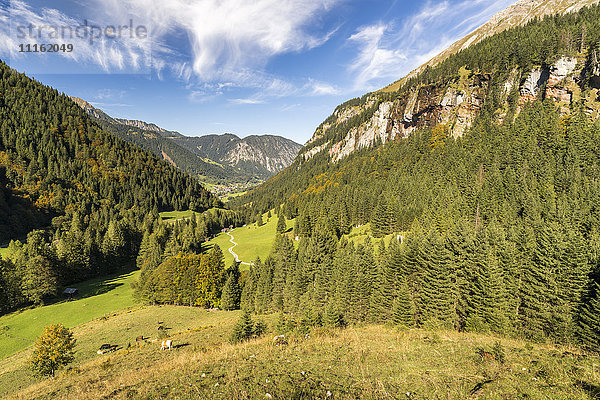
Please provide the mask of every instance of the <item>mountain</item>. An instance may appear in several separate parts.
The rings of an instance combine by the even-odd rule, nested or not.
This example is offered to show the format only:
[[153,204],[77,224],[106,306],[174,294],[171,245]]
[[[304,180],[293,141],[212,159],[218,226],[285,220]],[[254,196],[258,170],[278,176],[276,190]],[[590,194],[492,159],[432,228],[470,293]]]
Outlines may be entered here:
[[[598,56],[600,37],[600,6],[595,5],[572,12],[554,14],[492,34],[408,78],[395,91],[370,93],[342,104],[318,129],[291,166],[251,192],[235,200],[232,205],[257,222],[261,213],[275,209],[296,223],[291,237],[278,237],[269,256],[252,268],[245,282],[243,308],[263,312],[285,311],[315,321],[392,321],[405,327],[440,328],[499,334],[593,347],[600,347],[600,246],[600,181],[600,61]],[[296,252],[292,237],[300,242]],[[578,7],[587,2],[568,3]]]
[[424,64],[420,66],[400,80],[381,90],[387,92],[392,92],[397,90],[409,79],[416,76],[428,67],[433,67],[450,56],[475,44],[488,37],[514,27],[523,25],[534,19],[552,15],[563,14],[577,11],[586,6],[597,4],[600,0],[520,0],[492,17],[489,21],[448,47]]
[[[124,141],[102,127],[98,122],[109,118],[98,110],[96,121],[68,97],[0,63],[0,242],[28,237],[25,243],[11,242],[7,259],[0,260],[0,313],[31,303],[40,304],[57,293],[59,288],[82,280],[124,270],[135,258],[146,230],[160,223],[159,212],[193,210],[198,212],[202,219],[213,219],[203,211],[223,204],[202,186],[199,181],[137,146]],[[210,231],[220,229],[217,222],[211,220],[206,230],[197,234],[189,232],[186,237],[187,246],[197,246]],[[232,224],[225,217],[222,222]]]
[[[457,42],[398,82],[378,92],[368,94],[359,99],[353,99],[337,107],[333,114],[319,127],[300,153],[301,159],[308,159],[325,149],[333,161],[337,161],[357,150],[388,141],[406,137],[418,128],[443,124],[450,128],[450,134],[456,137],[462,136],[471,125],[484,104],[490,89],[498,75],[492,76],[492,68],[506,62],[500,68],[512,68],[500,77],[505,88],[503,95],[506,102],[510,91],[521,88],[524,98],[537,95],[540,88],[544,97],[548,96],[566,100],[572,90],[564,85],[557,85],[558,81],[569,76],[568,83],[579,79],[577,73],[583,72],[582,65],[588,61],[583,51],[594,33],[585,29],[579,32],[556,32],[543,43],[539,42],[537,46],[532,42],[526,46],[514,51],[506,44],[501,44],[504,60],[483,59],[494,50],[489,48],[491,36],[515,40],[514,34],[506,33],[508,28],[525,24],[535,18],[573,12],[598,0],[521,0],[493,17],[489,22]],[[478,58],[472,68],[467,68],[469,50],[480,43]],[[560,45],[564,46],[573,57],[560,58],[554,49]],[[522,60],[509,59],[518,52]],[[459,60],[465,60],[462,65],[455,65]],[[486,64],[487,69],[482,69],[482,64]],[[546,92],[548,78],[550,83]]]
[[286,138],[270,135],[257,136],[253,135],[242,139],[231,133],[222,135],[209,135],[198,137],[177,138],[176,141],[202,157],[263,177],[269,177],[288,167],[292,163],[302,146]]
[[224,185],[248,184],[257,184],[271,177],[291,164],[302,146],[286,138],[271,135],[251,136],[241,139],[233,134],[209,135],[198,137],[186,137],[175,131],[169,131],[154,124],[141,121],[113,118],[82,99],[74,98],[72,99],[93,118],[120,137],[152,152],[156,155],[205,182]]

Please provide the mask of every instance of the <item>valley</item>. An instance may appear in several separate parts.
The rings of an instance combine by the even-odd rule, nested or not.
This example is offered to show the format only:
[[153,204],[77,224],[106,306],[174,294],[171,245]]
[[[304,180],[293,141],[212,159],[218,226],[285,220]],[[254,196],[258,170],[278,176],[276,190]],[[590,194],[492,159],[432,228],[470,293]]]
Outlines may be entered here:
[[213,134],[196,137],[188,137],[174,131],[170,131],[153,124],[140,121],[114,118],[80,98],[71,97],[90,117],[122,139],[142,147],[162,159],[200,179],[214,194],[221,195],[245,191],[257,185],[289,166],[302,146],[284,137],[269,135],[256,136],[252,135],[242,139],[231,133],[220,135]]
[[[0,250],[0,397],[10,399],[558,399],[595,399],[600,397],[600,9],[598,0],[518,0],[507,6],[453,0],[423,4],[346,4],[347,15],[361,8],[354,27],[337,26],[327,12],[340,9],[337,1],[303,5],[301,14],[295,1],[269,4],[261,0],[223,10],[223,2],[203,3],[214,20],[200,33],[201,1],[155,3],[163,23],[155,33],[157,61],[149,75],[130,77],[138,86],[121,90],[123,76],[38,77],[0,61],[0,242],[8,245]],[[338,106],[316,128],[304,146],[282,136],[247,134],[283,130],[296,133],[331,99],[361,92]],[[162,123],[191,129],[241,130],[245,135],[226,133],[192,137],[161,127]],[[157,118],[155,122],[113,117],[99,107],[121,116],[130,108]],[[273,32],[272,15],[264,26],[259,21],[272,10],[286,22]],[[446,40],[461,33],[455,43],[425,45],[427,34]],[[320,20],[324,26],[308,35],[303,18]],[[329,67],[336,73],[331,85],[314,78]],[[29,16],[34,7],[16,2],[20,16]],[[338,70],[342,62],[355,79],[352,83]],[[240,61],[249,50],[257,57],[247,64]],[[63,296],[64,289],[78,290],[71,300]],[[44,83],[46,78],[60,84],[60,90]],[[50,7],[43,16],[63,15]],[[408,64],[413,72],[397,77]],[[78,93],[94,103],[64,93]],[[410,57],[426,61],[418,67]],[[287,5],[297,11],[286,17]],[[187,52],[190,60],[175,61]],[[239,12],[253,15],[250,23]]]

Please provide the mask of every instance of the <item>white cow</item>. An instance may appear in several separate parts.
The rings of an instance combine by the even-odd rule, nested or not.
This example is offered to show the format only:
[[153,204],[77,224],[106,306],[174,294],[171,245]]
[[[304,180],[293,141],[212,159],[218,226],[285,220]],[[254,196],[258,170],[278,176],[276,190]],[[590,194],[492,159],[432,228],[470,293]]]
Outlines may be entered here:
[[163,350],[167,349],[171,350],[172,346],[172,340],[163,340],[161,346],[161,350]]

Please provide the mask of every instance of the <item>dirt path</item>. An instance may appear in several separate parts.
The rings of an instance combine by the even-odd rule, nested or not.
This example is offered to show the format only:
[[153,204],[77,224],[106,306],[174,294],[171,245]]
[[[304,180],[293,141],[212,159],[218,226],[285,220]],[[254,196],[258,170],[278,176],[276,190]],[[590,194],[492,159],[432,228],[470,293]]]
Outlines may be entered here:
[[227,234],[230,238],[230,240],[229,240],[233,245],[228,250],[232,255],[233,256],[235,261],[242,264],[243,265],[254,265],[251,263],[241,262],[238,256],[233,250],[234,247],[238,245],[237,244],[234,240],[234,237],[228,231]]

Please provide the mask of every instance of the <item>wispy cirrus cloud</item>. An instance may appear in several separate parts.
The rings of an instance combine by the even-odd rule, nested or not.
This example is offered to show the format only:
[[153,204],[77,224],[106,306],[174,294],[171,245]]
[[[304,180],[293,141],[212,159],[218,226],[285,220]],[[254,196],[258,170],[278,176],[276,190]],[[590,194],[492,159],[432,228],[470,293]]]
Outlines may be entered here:
[[[0,5],[0,56],[17,59],[28,57],[61,57],[79,64],[93,65],[106,72],[129,72],[144,73],[149,71],[152,61],[150,56],[151,44],[147,36],[143,39],[137,36],[135,41],[131,39],[122,27],[120,33],[115,28],[127,24],[122,15],[120,20],[108,21],[94,18],[78,20],[52,7],[44,7],[36,11],[23,0],[11,0]],[[65,46],[72,46],[70,51],[60,51],[52,53],[23,53],[19,51],[21,45],[49,44],[49,43]]]
[[[272,57],[282,54],[308,50],[322,45],[329,40],[335,29],[315,33],[315,22],[319,14],[328,12],[343,0],[171,0],[167,1],[143,0],[106,0],[101,3],[104,11],[109,18],[114,15],[129,14],[138,15],[152,26],[152,41],[161,45],[162,50],[169,49],[168,37],[177,33],[188,40],[192,60],[182,63],[175,63],[175,68],[181,77],[188,79],[196,78],[204,82],[231,81],[241,85],[246,85],[262,72],[264,67]],[[169,63],[156,63],[163,67],[169,67]],[[155,50],[155,57],[162,58]],[[176,50],[171,49],[172,55],[176,54]]]
[[[280,85],[281,78],[269,79],[264,72],[265,66],[272,58],[281,54],[302,52],[323,45],[336,32],[336,28],[318,26],[319,16],[330,11],[343,0],[170,0],[166,1],[148,0],[91,0],[84,6],[90,22],[102,27],[127,25],[131,19],[148,29],[149,40],[143,42],[132,40],[109,40],[102,38],[93,42],[75,37],[56,39],[59,44],[73,43],[76,51],[57,54],[74,62],[92,64],[107,72],[140,72],[152,68],[161,79],[166,72],[185,82],[204,83],[230,82],[241,87],[262,87],[268,90],[271,85]],[[66,14],[70,1],[48,1],[43,9],[34,9],[23,0],[13,0],[0,5],[0,55],[7,57],[19,57],[14,31],[9,31],[9,26],[69,26],[74,28],[82,24],[84,16],[80,20]],[[27,38],[28,43],[37,43],[39,39]]]
[[464,0],[456,2],[429,0],[418,12],[400,21],[394,20],[361,27],[346,41],[357,48],[357,55],[348,67],[349,73],[353,75],[355,90],[371,90],[401,77],[425,62],[457,40],[469,33],[485,22],[494,14],[512,4],[516,0]]

